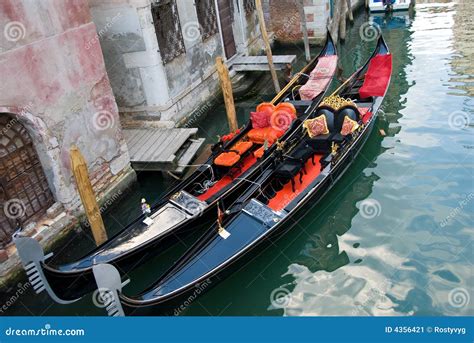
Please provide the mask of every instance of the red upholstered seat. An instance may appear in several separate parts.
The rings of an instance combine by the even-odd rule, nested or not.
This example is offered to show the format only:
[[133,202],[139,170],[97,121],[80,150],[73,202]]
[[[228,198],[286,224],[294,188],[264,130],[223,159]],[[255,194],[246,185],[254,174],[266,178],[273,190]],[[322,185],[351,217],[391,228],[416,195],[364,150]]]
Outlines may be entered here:
[[289,113],[294,115],[295,119],[296,117],[297,111],[293,104],[286,102],[282,102],[277,105],[274,112],[276,111],[283,110]]
[[284,131],[275,129],[272,127],[268,127],[264,128],[259,128],[250,130],[247,135],[250,140],[254,143],[259,144],[264,144],[266,140],[270,146],[271,145],[279,138],[284,134]]
[[260,158],[264,155],[265,149],[265,147],[263,146],[261,147],[254,152],[254,157],[256,158]]
[[231,151],[221,153],[214,161],[216,165],[224,167],[232,167],[240,161],[241,155],[245,154],[248,150],[252,148],[253,144],[254,143],[246,141],[244,142],[238,142],[230,149]]
[[238,151],[238,154],[241,155],[245,154],[248,150],[252,148],[253,144],[252,142],[247,141],[245,142],[239,142],[234,145],[230,150],[234,150]]
[[231,167],[235,165],[240,159],[240,155],[234,152],[224,152],[219,155],[214,161],[215,164],[222,167]]
[[269,117],[274,112],[275,108],[275,107],[272,103],[266,102],[259,104],[256,109],[257,112],[265,112]]
[[384,55],[377,55],[370,61],[367,73],[366,73],[363,85],[359,90],[359,94],[362,99],[375,96],[384,96],[389,83],[392,70],[392,54],[386,54]]
[[311,100],[322,92],[326,87],[331,80],[335,72],[337,65],[337,56],[333,55],[334,56],[326,56],[320,57],[317,65],[313,71],[311,72],[310,77],[306,84],[299,89],[301,100]]

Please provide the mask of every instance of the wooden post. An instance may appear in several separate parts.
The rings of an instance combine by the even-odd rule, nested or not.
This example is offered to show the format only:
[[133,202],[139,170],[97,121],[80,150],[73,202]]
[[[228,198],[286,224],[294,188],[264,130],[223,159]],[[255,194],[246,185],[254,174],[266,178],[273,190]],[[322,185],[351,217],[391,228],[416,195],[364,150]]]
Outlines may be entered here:
[[74,145],[70,150],[71,168],[76,181],[77,186],[85,212],[89,222],[95,242],[98,246],[107,240],[107,236],[97,201],[89,178],[87,165],[79,149]]
[[298,0],[298,7],[302,28],[304,41],[305,51],[306,60],[308,63],[311,59],[311,56],[310,49],[308,33],[306,20],[306,16],[304,10],[304,0]]
[[229,76],[229,72],[227,67],[224,63],[222,57],[216,57],[216,65],[220,80],[220,82],[223,94],[229,126],[230,132],[234,132],[238,129],[238,125],[234,101],[231,81]]
[[354,21],[352,9],[351,0],[346,0],[346,2],[348,10],[348,16],[350,23],[353,23]]
[[339,37],[340,41],[345,41],[346,33],[346,1],[341,1],[340,4],[340,13],[339,32]]
[[264,43],[268,61],[268,63],[273,81],[276,93],[279,93],[281,89],[279,83],[277,74],[274,66],[272,53],[266,28],[261,0],[256,0],[256,7],[258,14],[260,27]]

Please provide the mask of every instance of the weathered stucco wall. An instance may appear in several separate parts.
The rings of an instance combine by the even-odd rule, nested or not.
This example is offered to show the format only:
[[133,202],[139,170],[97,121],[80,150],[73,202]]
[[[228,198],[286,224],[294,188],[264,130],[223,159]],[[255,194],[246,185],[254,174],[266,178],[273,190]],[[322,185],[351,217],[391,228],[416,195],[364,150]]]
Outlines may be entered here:
[[[219,86],[215,66],[216,57],[224,54],[219,32],[203,41],[199,29],[199,25],[194,1],[177,1],[179,16],[186,52],[165,65],[162,62],[151,12],[152,0],[89,0],[93,20],[97,26],[107,68],[120,112],[127,115],[159,119],[165,125],[174,125],[190,114],[201,104],[215,94]],[[258,53],[262,48],[258,23],[255,14],[249,16],[241,15],[237,9],[242,8],[242,0],[234,0],[234,15],[233,30],[238,53]]]
[[87,0],[1,0],[0,5],[0,27],[5,34],[0,37],[0,112],[12,113],[28,130],[32,136],[54,197],[70,210],[79,207],[79,197],[72,178],[69,157],[69,148],[74,144],[80,148],[89,166],[91,175],[96,191],[103,191],[110,186],[108,181],[115,176],[129,171],[130,166],[128,152],[121,131],[117,108],[105,67],[95,25],[92,23]]

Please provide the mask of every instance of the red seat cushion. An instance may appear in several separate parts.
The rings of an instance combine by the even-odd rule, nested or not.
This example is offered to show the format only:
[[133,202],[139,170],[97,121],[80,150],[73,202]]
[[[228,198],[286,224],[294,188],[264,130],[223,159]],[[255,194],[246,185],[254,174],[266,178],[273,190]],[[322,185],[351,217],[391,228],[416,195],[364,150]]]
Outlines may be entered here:
[[248,150],[252,148],[253,144],[252,142],[247,141],[245,142],[239,142],[234,145],[230,150],[236,150],[241,155],[245,154]]
[[309,137],[312,138],[322,135],[325,135],[329,133],[329,131],[325,115],[321,115],[313,119],[309,119],[304,121],[303,126],[307,131]]
[[219,166],[226,167],[231,167],[235,165],[240,159],[240,155],[234,152],[225,152],[220,154],[216,159],[215,157],[214,163]]
[[341,131],[341,135],[346,136],[355,131],[359,128],[359,126],[357,122],[351,119],[347,116],[345,116],[344,119]]
[[265,127],[267,128],[262,128],[254,129],[250,130],[247,135],[250,140],[254,143],[259,144],[264,144],[266,140],[270,146],[271,145],[279,138],[284,134],[284,131],[275,129],[272,127]]
[[259,104],[256,109],[257,112],[265,112],[270,117],[273,112],[274,112],[275,108],[275,107],[272,103],[266,102]]
[[368,69],[362,86],[359,91],[360,98],[362,99],[375,96],[384,96],[389,83],[392,70],[392,54],[386,54],[384,55],[377,55],[370,61]]
[[267,113],[269,112],[260,111],[256,111],[258,112],[251,112],[250,118],[252,125],[253,128],[264,128],[269,126],[270,124],[270,116],[272,115]]
[[254,157],[257,158],[261,158],[263,155],[265,151],[265,147],[263,146],[261,147],[254,152]]
[[295,118],[296,120],[296,114],[292,112],[290,112],[286,109],[280,109],[275,111],[272,115],[270,119],[270,123],[273,128],[280,131],[286,131],[291,125],[291,124]]

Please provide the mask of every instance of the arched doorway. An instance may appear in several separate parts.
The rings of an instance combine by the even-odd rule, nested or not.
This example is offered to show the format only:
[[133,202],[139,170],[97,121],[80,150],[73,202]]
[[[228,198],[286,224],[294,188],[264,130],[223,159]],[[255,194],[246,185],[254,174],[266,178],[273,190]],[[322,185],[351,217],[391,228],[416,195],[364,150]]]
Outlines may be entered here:
[[11,236],[19,222],[23,225],[42,216],[54,202],[54,200],[31,138],[24,126],[16,118],[4,113],[0,113],[0,238],[0,248],[4,246],[11,241]]

